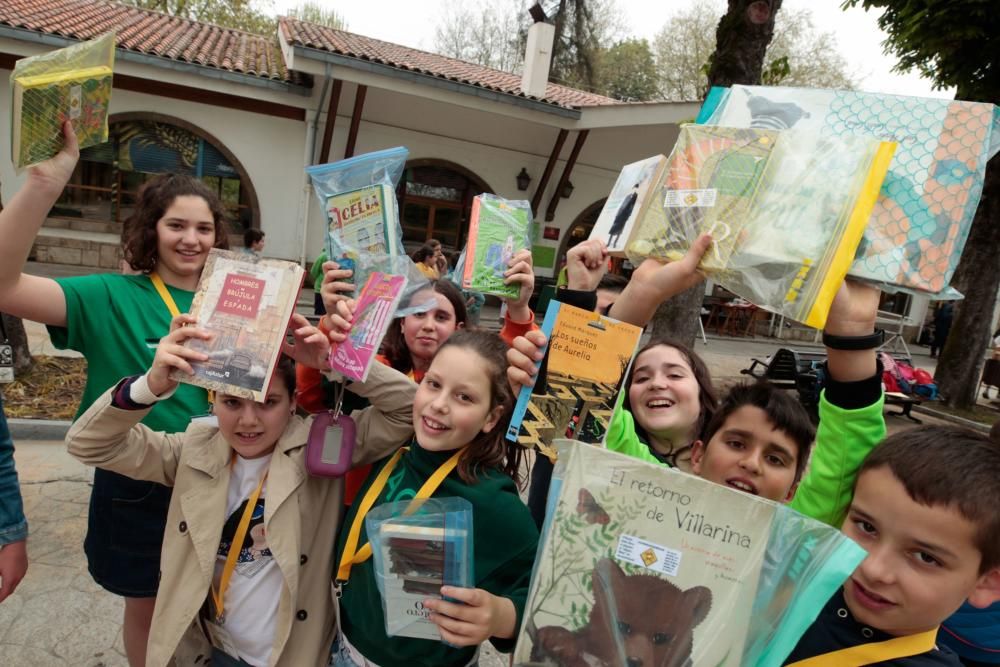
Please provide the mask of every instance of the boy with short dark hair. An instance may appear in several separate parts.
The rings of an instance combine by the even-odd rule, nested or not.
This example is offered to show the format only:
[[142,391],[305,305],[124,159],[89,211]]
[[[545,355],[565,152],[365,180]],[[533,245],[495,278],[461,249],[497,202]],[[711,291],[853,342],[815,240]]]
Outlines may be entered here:
[[1000,446],[983,435],[952,426],[917,428],[888,438],[864,460],[842,530],[870,553],[846,583],[842,591],[829,602],[785,662],[798,667],[881,664],[911,667],[962,664],[952,652],[936,645],[937,627],[965,601],[980,609],[1000,600],[1000,461]]
[[816,433],[807,413],[794,395],[765,382],[733,386],[728,392],[706,427],[703,440],[696,441],[692,453],[692,469],[695,474],[711,481],[745,492],[784,502],[791,500],[805,469]]

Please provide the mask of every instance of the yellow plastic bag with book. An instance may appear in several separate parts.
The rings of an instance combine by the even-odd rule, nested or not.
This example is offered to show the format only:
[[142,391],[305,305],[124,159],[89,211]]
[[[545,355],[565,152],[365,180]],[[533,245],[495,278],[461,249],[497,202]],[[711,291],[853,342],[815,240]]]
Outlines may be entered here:
[[823,328],[833,298],[852,263],[896,145],[867,137],[823,137],[813,131],[753,129],[684,125],[669,159],[668,167],[651,191],[652,200],[625,251],[633,263],[649,257],[673,261],[681,258],[701,233],[710,233],[715,241],[699,267],[717,283],[760,307],[816,328]]
[[112,79],[115,50],[115,34],[111,32],[93,40],[33,57],[24,58],[16,62],[10,78],[12,106],[11,117],[12,122],[11,135],[12,159],[17,171],[49,159],[60,151],[64,142],[62,126],[66,120],[71,121],[81,149],[106,142],[108,138],[108,114],[112,89]]

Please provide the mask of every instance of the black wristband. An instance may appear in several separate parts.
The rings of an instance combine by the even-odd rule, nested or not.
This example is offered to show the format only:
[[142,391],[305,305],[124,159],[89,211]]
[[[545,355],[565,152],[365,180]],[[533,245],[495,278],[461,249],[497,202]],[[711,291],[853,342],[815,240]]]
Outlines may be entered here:
[[860,336],[841,336],[828,333],[824,331],[822,340],[825,347],[837,350],[850,351],[860,351],[880,348],[885,341],[885,331],[881,329],[877,329],[871,334]]

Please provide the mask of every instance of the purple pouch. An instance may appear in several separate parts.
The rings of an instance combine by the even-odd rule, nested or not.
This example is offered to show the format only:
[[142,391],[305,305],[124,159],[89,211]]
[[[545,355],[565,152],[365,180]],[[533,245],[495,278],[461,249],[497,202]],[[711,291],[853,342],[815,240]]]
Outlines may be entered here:
[[342,477],[350,469],[356,437],[356,425],[352,417],[342,414],[337,416],[332,410],[315,415],[306,446],[306,470],[310,475],[331,478]]

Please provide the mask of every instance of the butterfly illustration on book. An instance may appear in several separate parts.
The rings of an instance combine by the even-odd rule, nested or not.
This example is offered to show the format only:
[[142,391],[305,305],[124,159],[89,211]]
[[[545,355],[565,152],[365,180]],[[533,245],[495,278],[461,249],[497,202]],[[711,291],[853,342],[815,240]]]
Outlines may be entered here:
[[607,525],[610,521],[610,517],[606,511],[599,505],[593,495],[586,488],[580,488],[578,496],[577,513],[583,515],[587,523],[594,524]]

